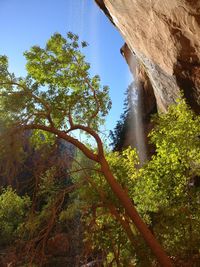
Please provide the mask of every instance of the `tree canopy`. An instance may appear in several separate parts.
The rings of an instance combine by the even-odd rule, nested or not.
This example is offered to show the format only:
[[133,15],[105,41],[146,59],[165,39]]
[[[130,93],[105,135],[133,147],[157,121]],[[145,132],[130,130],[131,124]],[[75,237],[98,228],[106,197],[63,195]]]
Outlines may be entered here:
[[[38,46],[33,46],[30,50],[24,53],[27,61],[26,70],[27,68],[27,74],[26,78],[18,77],[8,71],[8,60],[6,56],[1,56],[0,61],[1,97],[2,95],[1,112],[2,116],[5,106],[7,113],[12,112],[12,120],[24,124],[41,124],[47,126],[54,126],[59,129],[68,130],[71,123],[76,124],[80,124],[86,126],[90,125],[93,129],[97,129],[102,122],[110,107],[111,103],[108,94],[108,86],[101,87],[100,83],[100,79],[97,75],[91,78],[89,73],[90,65],[85,60],[85,58],[79,49],[78,36],[68,32],[68,40],[57,33],[52,36],[43,49]],[[84,47],[88,44],[82,42],[81,46]]]
[[[199,182],[200,178],[200,117],[191,110],[184,99],[178,99],[176,104],[170,106],[167,113],[154,116],[154,128],[150,134],[151,141],[155,146],[156,152],[149,161],[140,168],[138,168],[138,158],[136,152],[130,148],[126,149],[121,152],[108,152],[107,159],[112,171],[123,187],[129,194],[134,201],[136,207],[142,217],[159,240],[168,253],[174,257],[176,266],[182,266],[183,261],[192,264],[199,262],[198,251],[198,246],[200,239],[198,232],[199,228],[200,210],[198,205],[200,194]],[[84,186],[79,189],[79,194],[80,198],[83,202],[83,211],[85,223],[90,226],[85,228],[86,239],[91,241],[93,246],[103,251],[107,256],[107,262],[118,261],[124,266],[132,266],[131,264],[138,266],[150,266],[153,261],[151,254],[141,239],[134,225],[129,219],[116,198],[107,186],[100,173],[92,172],[90,175],[95,186]],[[125,233],[132,237],[127,241]],[[84,207],[90,207],[90,214]],[[104,237],[100,236],[104,230]],[[130,244],[134,244],[132,248]]]
[[[60,138],[72,144],[84,154],[89,159],[97,164],[96,170],[98,179],[102,179],[102,187],[106,180],[109,196],[114,198],[110,207],[109,207],[111,213],[114,207],[115,217],[123,228],[129,240],[132,240],[132,230],[129,224],[134,224],[136,228],[144,239],[161,265],[167,267],[172,266],[171,261],[144,221],[139,214],[134,204],[134,200],[129,187],[130,180],[122,181],[122,174],[129,175],[127,163],[132,161],[131,157],[135,156],[135,152],[124,153],[125,160],[119,159],[116,163],[112,161],[112,158],[107,158],[104,149],[103,143],[98,132],[100,126],[109,110],[111,103],[108,94],[108,87],[102,87],[98,76],[90,77],[89,65],[80,51],[78,36],[68,32],[66,39],[57,33],[50,38],[44,49],[38,46],[34,46],[24,54],[27,61],[27,77],[17,77],[12,73],[9,72],[8,61],[5,56],[0,56],[0,70],[1,120],[5,122],[5,129],[1,139],[2,152],[9,148],[17,150],[21,153],[19,144],[14,148],[12,139],[18,132],[30,130],[33,136],[39,136],[38,140],[42,138],[40,133],[44,133],[44,140],[48,140]],[[97,147],[93,148],[72,133],[78,130],[82,131],[95,140],[96,146]],[[120,161],[124,162],[121,175],[119,175],[117,165]],[[116,212],[115,205],[119,207],[123,211],[120,216]],[[83,41],[80,46],[83,48],[87,45]],[[128,218],[124,223],[123,213]],[[128,223],[128,228],[123,224]],[[132,167],[130,171],[136,168]],[[102,199],[101,192],[99,192]]]

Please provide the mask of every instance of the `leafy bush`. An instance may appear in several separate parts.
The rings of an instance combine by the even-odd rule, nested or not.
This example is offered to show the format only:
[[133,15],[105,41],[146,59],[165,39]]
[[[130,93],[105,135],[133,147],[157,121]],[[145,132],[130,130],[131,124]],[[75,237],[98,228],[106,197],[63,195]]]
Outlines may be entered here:
[[152,143],[156,145],[156,153],[152,158],[139,172],[132,194],[138,210],[144,217],[147,216],[147,221],[158,238],[169,254],[177,257],[189,259],[195,254],[198,254],[200,238],[199,236],[200,218],[200,210],[199,206],[200,192],[200,188],[195,185],[195,181],[200,180],[200,117],[194,113],[186,103],[184,99],[179,99],[176,105],[171,105],[167,114],[159,114],[154,118],[155,126],[150,135]]
[[0,245],[3,245],[8,244],[18,237],[19,231],[23,224],[27,214],[28,209],[30,206],[31,202],[29,197],[28,196],[24,196],[22,197],[17,194],[15,190],[14,190],[10,187],[9,187],[2,189],[0,196]]

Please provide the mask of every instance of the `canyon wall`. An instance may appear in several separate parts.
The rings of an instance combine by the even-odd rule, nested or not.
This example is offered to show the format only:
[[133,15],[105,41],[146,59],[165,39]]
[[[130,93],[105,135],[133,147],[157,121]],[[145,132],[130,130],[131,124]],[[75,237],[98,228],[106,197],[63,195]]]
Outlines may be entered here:
[[[143,71],[143,80],[150,84],[149,90],[153,88],[158,110],[166,111],[169,104],[174,102],[179,94],[180,90],[182,90],[189,103],[196,112],[200,112],[200,1],[198,0],[100,0],[95,0],[101,9],[120,32],[123,37],[130,52],[124,54],[127,61],[134,74],[140,72],[141,66]],[[151,101],[147,99],[149,94],[154,102],[151,91],[148,93],[146,100],[151,108]],[[133,70],[134,66],[140,70]]]

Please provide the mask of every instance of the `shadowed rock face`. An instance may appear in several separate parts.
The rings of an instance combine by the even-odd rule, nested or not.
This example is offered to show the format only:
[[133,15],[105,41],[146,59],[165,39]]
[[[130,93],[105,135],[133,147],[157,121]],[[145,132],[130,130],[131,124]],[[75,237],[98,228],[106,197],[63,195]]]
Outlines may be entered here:
[[[153,154],[155,150],[153,145],[149,144],[148,135],[153,128],[153,124],[151,120],[151,115],[157,112],[156,101],[153,88],[145,68],[140,62],[135,54],[132,53],[126,43],[121,49],[121,53],[125,59],[134,77],[135,89],[139,90],[138,95],[138,100],[137,104],[138,106],[138,110],[140,114],[137,120],[140,120],[140,127],[143,132],[144,144],[145,142],[144,148],[146,151],[146,156],[149,157]],[[127,128],[126,133],[126,138],[123,147],[127,147],[131,145],[133,147],[138,147],[138,138],[136,132],[136,128],[138,125],[136,125],[136,121],[133,121],[133,118],[130,118],[131,120]]]
[[156,101],[153,88],[149,78],[146,71],[144,67],[137,58],[137,56],[131,52],[129,48],[126,43],[125,43],[123,47],[120,49],[121,53],[129,66],[130,70],[133,75],[137,90],[140,90],[140,99],[141,103],[145,103],[145,105],[143,105],[142,112],[141,116],[142,115],[143,119],[145,119],[150,116],[150,114],[154,113],[156,109]]
[[184,93],[189,103],[196,112],[200,112],[200,1],[198,0],[143,0],[95,0],[101,8],[119,30],[127,44],[131,52],[135,54],[136,59],[143,65],[152,85],[157,104],[158,110],[166,111],[169,104],[175,101],[180,91],[180,88],[184,90]]

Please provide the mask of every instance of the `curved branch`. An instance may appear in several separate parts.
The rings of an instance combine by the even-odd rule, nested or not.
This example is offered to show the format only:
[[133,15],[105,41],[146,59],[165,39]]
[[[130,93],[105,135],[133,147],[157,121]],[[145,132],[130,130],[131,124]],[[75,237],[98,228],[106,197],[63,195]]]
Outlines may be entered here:
[[78,148],[90,159],[96,162],[99,162],[98,157],[99,156],[95,154],[83,144],[77,139],[72,137],[68,135],[64,132],[57,129],[53,127],[49,127],[44,125],[32,124],[28,125],[24,125],[22,126],[24,130],[38,129],[46,131],[52,133],[56,135],[60,138],[63,139],[72,144]]
[[100,109],[100,104],[98,99],[96,95],[95,89],[93,87],[90,83],[88,79],[86,78],[84,78],[85,83],[86,83],[93,93],[93,96],[95,100],[97,108],[96,107],[96,111],[94,111],[94,112],[91,116],[89,120],[91,123],[91,120],[95,118],[98,114]]
[[95,140],[97,144],[98,150],[98,157],[101,158],[104,156],[103,147],[103,145],[100,137],[99,136],[94,130],[87,126],[80,125],[76,125],[72,126],[68,131],[65,132],[68,133],[74,130],[82,130],[91,135]]

